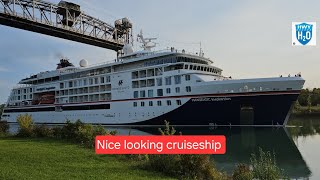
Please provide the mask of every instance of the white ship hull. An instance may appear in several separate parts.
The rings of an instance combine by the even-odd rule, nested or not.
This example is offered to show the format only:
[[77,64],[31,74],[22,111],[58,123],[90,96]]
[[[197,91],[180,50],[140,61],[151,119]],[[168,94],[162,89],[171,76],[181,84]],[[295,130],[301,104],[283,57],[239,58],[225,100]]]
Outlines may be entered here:
[[[70,110],[56,111],[56,105],[46,106],[34,106],[19,108],[6,108],[3,119],[13,123],[16,122],[17,116],[27,113],[31,115],[35,123],[63,124],[68,120],[73,121],[80,120],[85,123],[115,125],[163,125],[165,119],[174,125],[272,125],[285,125],[292,105],[297,98],[303,85],[304,81],[301,77],[288,77],[286,78],[272,78],[256,79],[236,80],[216,81],[200,82],[191,87],[192,93],[187,92],[182,89],[180,93],[175,93],[165,94],[161,97],[143,98],[136,99],[132,98],[121,99],[103,102],[58,105]],[[241,112],[246,108],[253,109],[253,119],[249,122],[242,122],[241,117]],[[89,105],[107,105],[108,109],[84,110],[78,110],[69,107],[91,106]],[[32,110],[37,107],[36,113]],[[44,109],[39,111],[40,107]],[[18,109],[19,112],[13,112]]]

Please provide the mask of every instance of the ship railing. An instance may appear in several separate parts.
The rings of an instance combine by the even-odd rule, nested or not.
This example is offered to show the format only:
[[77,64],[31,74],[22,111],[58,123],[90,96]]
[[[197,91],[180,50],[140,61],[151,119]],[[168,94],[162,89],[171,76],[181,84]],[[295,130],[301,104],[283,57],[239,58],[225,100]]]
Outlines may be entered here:
[[106,62],[92,64],[85,67],[86,68],[94,67],[103,65],[115,63],[116,61],[116,59],[115,59],[111,61],[104,61]]
[[19,84],[17,85],[16,85],[12,88],[14,89],[25,88],[33,86],[30,84]]
[[203,53],[201,52],[202,53],[187,51],[183,49],[182,50],[173,48],[167,48],[165,49],[160,50],[156,51],[153,51],[149,53],[146,53],[146,55],[150,55],[164,53],[171,53],[169,52],[176,53],[186,54],[190,55],[197,56],[201,57],[205,59],[209,59],[210,58],[205,58]]

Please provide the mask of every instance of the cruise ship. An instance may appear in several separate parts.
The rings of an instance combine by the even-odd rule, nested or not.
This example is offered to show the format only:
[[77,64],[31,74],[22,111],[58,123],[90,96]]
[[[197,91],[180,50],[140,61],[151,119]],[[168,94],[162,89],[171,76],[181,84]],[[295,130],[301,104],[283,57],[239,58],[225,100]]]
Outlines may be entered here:
[[214,65],[212,60],[205,57],[202,51],[194,54],[178,50],[173,47],[160,51],[151,50],[155,45],[150,38],[144,38],[141,32],[138,36],[143,44],[143,50],[133,51],[132,45],[126,44],[122,52],[115,60],[96,65],[88,65],[87,60],[80,60],[80,67],[76,67],[66,59],[62,59],[55,70],[43,72],[36,74],[21,80],[18,85],[12,90],[7,102],[1,119],[15,123],[18,116],[26,113],[32,115],[34,123],[63,124],[68,120],[73,121],[80,120],[86,123],[108,125],[164,125],[164,119],[174,125],[192,126],[199,125],[234,126],[259,126],[286,125],[292,108],[305,82],[300,74],[287,77],[236,79],[222,75],[222,69]]

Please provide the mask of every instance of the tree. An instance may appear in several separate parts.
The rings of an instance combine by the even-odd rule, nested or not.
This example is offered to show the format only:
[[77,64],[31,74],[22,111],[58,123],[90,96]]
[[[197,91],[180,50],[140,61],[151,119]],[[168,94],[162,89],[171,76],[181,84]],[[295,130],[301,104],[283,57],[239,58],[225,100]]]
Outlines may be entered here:
[[0,105],[0,118],[1,116],[4,108],[4,104]]
[[311,101],[311,105],[314,106],[320,105],[320,89],[318,89],[314,88],[311,94],[311,98],[310,96],[311,100],[309,101]]
[[310,93],[308,89],[302,89],[300,94],[298,98],[298,101],[301,106],[306,106],[308,105],[308,101],[309,93]]

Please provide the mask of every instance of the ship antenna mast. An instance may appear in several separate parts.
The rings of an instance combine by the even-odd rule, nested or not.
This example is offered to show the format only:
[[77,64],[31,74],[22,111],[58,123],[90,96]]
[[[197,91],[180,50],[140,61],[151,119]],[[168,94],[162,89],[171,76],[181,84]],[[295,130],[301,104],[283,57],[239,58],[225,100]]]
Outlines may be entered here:
[[151,47],[152,48],[156,47],[156,43],[154,42],[152,42],[152,40],[156,40],[158,38],[144,38],[142,30],[140,30],[140,34],[137,35],[139,41],[140,38],[140,43],[141,41],[142,45],[141,47],[146,51],[151,51]]

